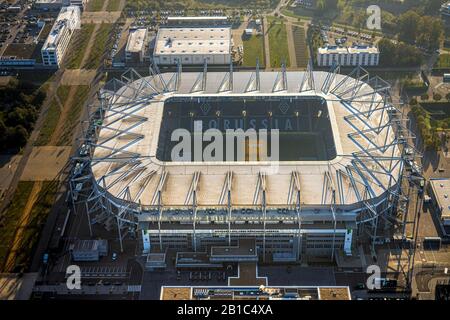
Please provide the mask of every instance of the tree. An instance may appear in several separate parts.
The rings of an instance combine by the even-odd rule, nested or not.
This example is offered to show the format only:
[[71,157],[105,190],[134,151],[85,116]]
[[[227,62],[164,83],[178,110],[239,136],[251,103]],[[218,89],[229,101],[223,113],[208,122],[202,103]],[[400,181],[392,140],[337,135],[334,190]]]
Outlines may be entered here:
[[438,49],[440,46],[440,42],[442,41],[443,35],[443,25],[442,20],[438,19],[433,19],[429,36],[429,47],[431,50]]
[[448,93],[447,93],[445,97],[447,101],[450,101],[450,92]]
[[380,52],[380,61],[383,65],[388,66],[390,66],[394,64],[396,53],[395,45],[388,39],[384,38],[379,41],[378,45]]
[[29,135],[27,131],[23,126],[19,125],[15,127],[12,132],[12,139],[16,145],[21,146],[25,145],[28,139]]
[[434,50],[439,48],[443,35],[443,25],[441,20],[430,16],[425,16],[420,19],[419,29],[416,41],[418,45],[428,50]]
[[384,66],[409,67],[413,67],[421,65],[423,60],[423,57],[420,51],[416,47],[409,45],[403,43],[395,44],[388,39],[383,38],[379,41],[378,46],[380,53],[380,64]]
[[421,18],[415,11],[409,10],[400,16],[398,20],[399,39],[406,42],[411,44],[415,43],[417,37],[418,29]]

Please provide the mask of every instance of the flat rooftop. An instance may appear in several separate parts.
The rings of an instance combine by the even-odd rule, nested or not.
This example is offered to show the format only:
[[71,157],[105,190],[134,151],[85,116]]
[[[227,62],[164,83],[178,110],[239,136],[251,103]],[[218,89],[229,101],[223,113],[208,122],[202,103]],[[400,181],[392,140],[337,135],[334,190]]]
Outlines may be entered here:
[[66,7],[63,7],[60,12],[46,40],[42,49],[45,50],[49,48],[55,48],[58,44],[60,40],[61,36],[66,28],[73,30],[80,27],[80,10],[78,6],[70,6]]
[[240,239],[238,246],[220,246],[211,248],[211,256],[256,256],[256,242],[252,239]]
[[350,47],[342,46],[327,46],[318,48],[318,52],[321,54],[352,54],[367,53],[374,54],[379,53],[379,49],[375,46],[364,46],[360,45],[362,46],[354,46]]
[[436,199],[437,203],[441,210],[441,219],[450,219],[450,179],[431,179],[430,182],[431,187]]
[[351,300],[349,287],[341,286],[326,287],[304,286],[234,286],[161,286],[160,300]]
[[319,288],[320,298],[320,300],[351,300],[350,295],[348,288],[342,288],[336,287],[338,288]]
[[162,291],[161,296],[161,300],[191,300],[191,288],[189,287],[165,287]]
[[219,20],[223,20],[223,21],[228,19],[227,16],[169,16],[168,18],[167,16],[167,21],[200,21]]
[[145,42],[147,37],[147,32],[148,34],[147,28],[138,28],[134,29],[130,29],[126,48],[126,51],[134,53],[141,52],[145,46]]
[[229,54],[231,51],[231,28],[227,27],[212,27],[207,26],[203,27],[163,27],[159,29],[156,39],[154,53],[155,55],[174,54],[180,55],[185,54]]

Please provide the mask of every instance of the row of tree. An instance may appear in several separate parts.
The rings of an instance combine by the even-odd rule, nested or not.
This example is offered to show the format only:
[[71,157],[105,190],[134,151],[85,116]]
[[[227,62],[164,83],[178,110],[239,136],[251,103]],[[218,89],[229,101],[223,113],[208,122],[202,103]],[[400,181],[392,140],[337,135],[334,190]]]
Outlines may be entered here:
[[410,44],[414,44],[428,50],[434,50],[439,48],[443,35],[443,25],[441,20],[430,16],[420,16],[416,11],[410,10],[402,14],[398,19],[397,28],[399,41],[400,40]]
[[25,145],[32,131],[41,106],[46,96],[44,92],[26,84],[15,81],[11,81],[7,86],[0,88],[0,152],[16,151]]
[[380,53],[380,65],[387,67],[411,67],[420,66],[423,61],[423,56],[420,50],[413,46],[405,43],[401,43],[396,44],[388,39],[384,38],[379,41],[378,46]]
[[430,116],[428,112],[425,111],[420,105],[416,104],[417,105],[412,106],[411,110],[414,115],[416,120],[417,126],[421,134],[425,149],[438,150],[440,146],[440,137],[437,131],[437,124],[431,122],[435,122]]

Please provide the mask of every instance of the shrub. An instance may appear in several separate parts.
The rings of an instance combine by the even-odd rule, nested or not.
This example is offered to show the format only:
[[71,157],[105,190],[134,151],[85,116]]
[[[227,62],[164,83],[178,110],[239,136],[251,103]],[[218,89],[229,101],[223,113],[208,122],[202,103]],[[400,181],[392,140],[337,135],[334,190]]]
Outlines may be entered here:
[[413,106],[417,105],[417,103],[418,103],[416,98],[411,98],[410,102],[408,103]]
[[433,98],[435,101],[439,101],[443,98],[442,97],[439,93],[435,93],[433,96]]

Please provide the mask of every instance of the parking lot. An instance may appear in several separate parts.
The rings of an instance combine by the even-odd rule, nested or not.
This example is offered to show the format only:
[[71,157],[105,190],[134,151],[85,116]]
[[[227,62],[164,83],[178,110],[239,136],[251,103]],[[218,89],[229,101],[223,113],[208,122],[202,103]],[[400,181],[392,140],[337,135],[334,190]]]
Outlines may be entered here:
[[311,23],[311,27],[315,28],[320,30],[320,35],[322,39],[325,44],[334,45],[346,45],[348,46],[355,43],[362,44],[372,44],[376,38],[375,39],[369,34],[352,30],[346,30],[342,28],[333,26],[320,26],[312,24]]

